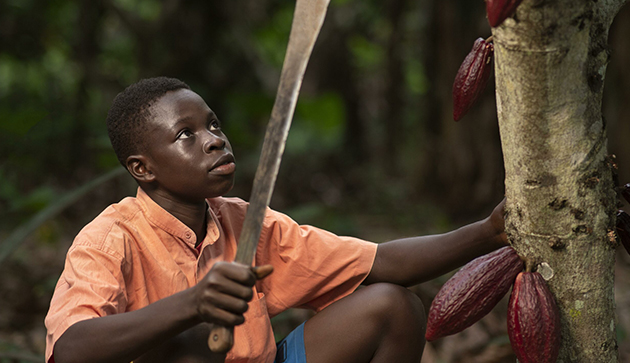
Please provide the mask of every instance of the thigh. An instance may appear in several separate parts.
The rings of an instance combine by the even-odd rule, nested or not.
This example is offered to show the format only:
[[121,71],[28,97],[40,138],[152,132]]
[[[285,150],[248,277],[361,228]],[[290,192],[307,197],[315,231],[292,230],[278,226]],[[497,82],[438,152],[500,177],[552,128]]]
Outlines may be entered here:
[[352,294],[334,303],[307,321],[304,330],[304,338],[307,363],[395,362],[419,362],[424,348],[424,336],[426,321],[423,307],[418,297],[405,288],[390,284],[375,284],[361,288]]

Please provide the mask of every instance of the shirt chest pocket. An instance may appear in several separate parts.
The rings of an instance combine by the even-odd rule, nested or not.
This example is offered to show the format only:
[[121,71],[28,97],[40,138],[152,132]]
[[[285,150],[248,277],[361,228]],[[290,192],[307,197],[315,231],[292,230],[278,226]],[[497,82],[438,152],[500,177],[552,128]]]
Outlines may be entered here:
[[271,324],[268,313],[264,294],[260,293],[257,299],[250,301],[248,310],[244,315],[245,323],[234,328],[234,346],[227,355],[226,362],[241,363],[270,363],[274,361],[276,346]]

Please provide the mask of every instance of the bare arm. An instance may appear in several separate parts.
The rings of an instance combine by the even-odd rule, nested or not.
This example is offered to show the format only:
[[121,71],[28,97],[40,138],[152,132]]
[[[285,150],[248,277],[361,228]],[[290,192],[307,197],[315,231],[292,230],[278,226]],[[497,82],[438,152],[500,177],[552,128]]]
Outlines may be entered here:
[[154,347],[203,322],[216,323],[225,326],[239,325],[244,322],[243,314],[247,309],[247,302],[251,300],[253,294],[252,290],[256,277],[249,267],[233,263],[217,263],[205,277],[195,286],[149,305],[139,310],[81,321],[71,326],[56,342],[53,353],[56,363],[81,362],[116,362],[127,363]]
[[401,285],[408,286],[426,281],[441,275],[463,265],[475,258],[507,245],[507,239],[505,234],[503,216],[505,199],[494,210],[489,217],[481,221],[470,224],[448,233],[442,234],[401,239],[379,244],[372,270],[366,279],[364,284],[369,284],[377,282],[389,282]]

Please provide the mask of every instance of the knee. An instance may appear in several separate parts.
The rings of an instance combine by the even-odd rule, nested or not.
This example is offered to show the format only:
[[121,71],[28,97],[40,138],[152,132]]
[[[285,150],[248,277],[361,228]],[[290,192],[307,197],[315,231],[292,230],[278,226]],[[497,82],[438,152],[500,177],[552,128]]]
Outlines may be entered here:
[[386,283],[377,283],[363,288],[368,295],[367,299],[373,316],[378,320],[382,327],[390,327],[399,331],[403,330],[412,335],[420,335],[423,339],[426,328],[426,316],[424,307],[419,297],[406,288],[398,285]]

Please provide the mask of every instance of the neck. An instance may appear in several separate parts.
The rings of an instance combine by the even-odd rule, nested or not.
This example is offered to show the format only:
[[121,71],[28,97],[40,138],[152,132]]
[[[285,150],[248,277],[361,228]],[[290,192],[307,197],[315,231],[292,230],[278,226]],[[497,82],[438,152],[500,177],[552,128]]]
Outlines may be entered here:
[[201,243],[206,233],[206,223],[207,205],[205,199],[198,201],[184,201],[176,199],[169,195],[166,195],[155,190],[149,191],[145,189],[146,194],[159,205],[191,229],[196,235],[197,243]]

